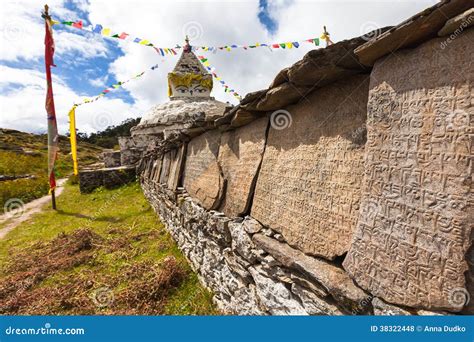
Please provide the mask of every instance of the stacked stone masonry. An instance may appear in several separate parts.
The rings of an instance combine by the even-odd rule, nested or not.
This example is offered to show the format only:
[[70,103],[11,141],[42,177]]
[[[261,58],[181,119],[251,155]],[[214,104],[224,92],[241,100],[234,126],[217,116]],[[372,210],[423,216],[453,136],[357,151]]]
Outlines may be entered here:
[[[469,297],[473,295],[473,240],[474,230],[473,165],[474,119],[473,94],[474,66],[472,61],[474,29],[470,27],[450,43],[449,48],[440,48],[445,38],[428,38],[416,46],[402,47],[375,62],[373,67],[358,66],[352,59],[356,48],[368,57],[370,53],[361,48],[377,46],[376,54],[382,54],[379,42],[367,44],[356,39],[311,55],[279,74],[269,90],[252,93],[213,126],[201,126],[202,134],[169,137],[149,148],[142,155],[137,170],[144,193],[204,284],[212,291],[216,303],[224,313],[252,315],[338,315],[355,314],[414,315],[474,313]],[[337,67],[323,59],[317,78],[327,68],[329,77],[318,87],[297,84],[297,72],[325,56],[337,57]],[[298,91],[308,90],[300,99],[279,96],[277,102],[273,97],[288,91],[290,82]],[[388,40],[399,28],[393,28],[382,35]],[[283,128],[278,114],[287,115]],[[458,2],[445,1],[450,7]]]

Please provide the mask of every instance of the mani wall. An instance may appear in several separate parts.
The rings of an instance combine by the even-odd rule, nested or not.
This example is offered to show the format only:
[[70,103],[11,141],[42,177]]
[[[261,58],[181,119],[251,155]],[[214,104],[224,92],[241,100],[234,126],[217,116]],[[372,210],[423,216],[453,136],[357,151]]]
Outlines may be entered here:
[[[312,51],[301,61],[279,73],[269,89],[251,94],[222,118],[191,135],[181,132],[170,136],[146,151],[137,168],[144,193],[190,262],[202,282],[213,292],[215,301],[223,312],[233,314],[404,314],[409,315],[474,313],[472,303],[465,305],[473,290],[473,154],[474,121],[473,96],[474,66],[472,62],[474,31],[471,27],[451,41],[448,48],[439,48],[445,38],[430,38],[415,46],[404,47],[364,65],[360,63],[354,50],[368,45],[360,38],[339,43],[326,49]],[[381,36],[397,35],[398,30],[390,29]]]

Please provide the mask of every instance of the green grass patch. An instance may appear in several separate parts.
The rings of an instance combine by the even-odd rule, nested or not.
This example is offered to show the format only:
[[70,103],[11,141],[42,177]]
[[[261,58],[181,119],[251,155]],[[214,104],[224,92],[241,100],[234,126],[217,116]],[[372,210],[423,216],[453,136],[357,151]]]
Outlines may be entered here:
[[[0,175],[15,176],[28,175],[32,175],[34,178],[12,180],[0,182],[0,205],[3,209],[6,201],[13,198],[21,199],[25,203],[47,194],[49,190],[47,163],[47,139],[46,135],[37,135],[11,130],[0,130]],[[60,150],[58,154],[58,159],[56,163],[55,172],[57,179],[65,177],[72,173],[72,159],[70,153],[70,146],[68,137],[61,136],[59,142]],[[80,166],[89,165],[98,161],[102,148],[86,143],[80,143],[78,147],[78,157]]]
[[138,184],[134,183],[114,190],[99,189],[91,194],[81,195],[76,185],[67,184],[63,194],[57,199],[58,211],[54,211],[49,207],[14,229],[0,242],[0,314],[160,314],[197,315],[218,314],[208,291],[202,287],[182,254],[144,197]]

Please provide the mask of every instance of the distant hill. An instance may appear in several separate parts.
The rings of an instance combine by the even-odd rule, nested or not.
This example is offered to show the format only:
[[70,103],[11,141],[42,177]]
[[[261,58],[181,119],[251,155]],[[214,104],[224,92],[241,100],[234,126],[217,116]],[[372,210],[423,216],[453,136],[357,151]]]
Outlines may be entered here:
[[[13,198],[19,199],[25,203],[34,199],[42,196],[48,192],[47,157],[47,136],[44,134],[32,134],[9,129],[0,129],[0,207],[2,208],[8,200]],[[59,141],[60,149],[56,166],[56,174],[57,178],[62,178],[72,173],[72,159],[70,153],[70,149],[69,138],[65,136],[60,136]],[[78,157],[80,166],[89,165],[99,161],[100,153],[104,150],[101,147],[84,142],[78,142]]]
[[131,118],[124,121],[120,124],[115,126],[109,126],[104,130],[96,133],[92,133],[88,135],[85,133],[77,133],[78,141],[85,142],[99,146],[105,148],[113,148],[117,147],[118,143],[118,136],[130,136],[130,129],[135,126],[139,123],[141,118]]

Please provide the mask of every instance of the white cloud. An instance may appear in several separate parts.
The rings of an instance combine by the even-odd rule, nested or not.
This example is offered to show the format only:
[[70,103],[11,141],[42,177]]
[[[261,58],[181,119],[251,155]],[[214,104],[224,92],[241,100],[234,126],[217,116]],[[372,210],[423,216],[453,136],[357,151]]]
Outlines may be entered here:
[[89,79],[89,82],[92,86],[97,87],[105,87],[105,84],[107,80],[107,75],[102,76],[104,77],[100,77],[93,79]]
[[[80,2],[81,10],[88,12],[90,21],[138,37],[148,39],[157,46],[168,47],[183,43],[185,32],[193,38],[191,44],[217,46],[231,44],[271,43],[305,39],[320,36],[323,24],[327,26],[333,40],[338,41],[361,35],[365,29],[374,23],[380,27],[397,24],[437,1],[431,0],[403,1],[291,1],[287,0],[271,1],[268,14],[278,22],[278,30],[271,36],[257,18],[259,7],[258,1],[161,1],[91,0]],[[128,42],[119,42],[124,55],[117,57],[103,73],[110,73],[110,79],[125,80],[157,63],[160,69],[148,72],[141,78],[127,83],[125,87],[135,101],[134,106],[107,96],[92,104],[81,106],[78,110],[78,128],[82,131],[101,129],[100,122],[105,120],[115,125],[126,118],[139,116],[152,105],[167,101],[167,74],[174,67],[178,56],[160,56],[151,48]],[[216,53],[202,52],[216,69],[216,73],[241,94],[267,87],[279,71],[299,60],[315,46],[303,43],[299,49],[273,51],[263,48],[246,50],[221,51]],[[12,69],[2,73],[0,84],[5,88],[0,96],[1,113],[0,126],[30,131],[45,130],[44,93],[44,77],[41,73],[23,68],[15,76]],[[28,0],[5,6],[0,10],[3,27],[0,37],[0,59],[8,61],[23,59],[39,59],[44,52],[43,33],[37,0]],[[76,55],[79,59],[108,54],[104,40],[99,36],[79,36],[72,30],[55,32],[57,57],[59,63],[62,54]],[[78,93],[56,78],[54,86],[56,104],[60,129],[64,132],[67,128],[67,113],[72,101],[78,99]],[[62,0],[49,1],[52,13],[66,20],[79,19],[65,7]],[[219,84],[215,84],[213,94],[218,100],[236,103],[233,97],[225,93]],[[20,82],[24,83],[24,90],[12,90],[6,85]],[[95,85],[100,84],[100,79],[89,81]]]
[[[183,28],[190,28],[190,36],[196,36],[191,44],[217,46],[229,44],[241,44],[261,42],[281,42],[318,37],[322,31],[323,25],[327,25],[333,40],[337,41],[350,38],[364,34],[363,30],[374,23],[380,27],[396,24],[437,1],[431,0],[405,1],[314,1],[296,1],[282,0],[269,2],[269,15],[278,22],[278,29],[272,37],[257,19],[259,8],[258,1],[199,1],[153,2],[142,0],[134,1],[134,7],[124,0],[113,1],[113,5],[101,0],[91,0],[88,8],[91,21],[131,33],[138,37],[149,39],[156,45],[170,47],[177,43],[182,43],[184,38]],[[216,73],[242,95],[268,86],[279,71],[299,60],[315,46],[304,43],[299,49],[287,50],[271,50],[263,48],[248,50],[221,51],[216,53],[202,52],[216,69]],[[131,43],[123,42],[121,46],[125,54],[112,63],[109,70],[120,80],[130,76],[131,69],[146,67],[160,61],[160,70],[145,79],[129,85],[129,89],[133,98],[150,106],[167,100],[166,91],[166,75],[173,67],[178,58],[157,56],[154,50]],[[213,95],[219,100],[237,103],[231,95],[225,93],[219,84],[215,84]]]
[[[22,69],[0,66],[2,92],[0,96],[0,127],[10,128],[30,132],[45,132],[47,128],[45,105],[45,96],[46,90],[44,77],[41,72],[29,69]],[[133,111],[135,107],[119,99],[104,98],[91,105],[85,105],[78,107],[76,115],[78,129],[83,132],[91,132],[104,129],[109,125],[115,124],[128,118]],[[68,118],[68,112],[72,106],[74,100],[80,97],[60,79],[56,77],[53,80],[53,87],[58,128],[61,133],[66,133],[69,127]],[[9,84],[17,84],[17,80],[22,80],[22,88],[12,90],[4,89]]]
[[[40,2],[33,0],[23,0],[19,1],[11,0],[7,0],[0,8],[0,17],[1,21],[0,28],[0,60],[4,61],[35,60],[41,58],[44,54],[44,22],[40,15],[43,8]],[[103,40],[99,37],[91,35],[82,36],[75,33],[72,31],[55,31],[54,35],[57,55],[74,55],[82,58],[86,58],[98,56],[105,56],[107,52],[107,47]],[[78,19],[76,14],[67,9],[64,4],[65,0],[53,0],[48,2],[53,19],[70,20],[74,20]]]

